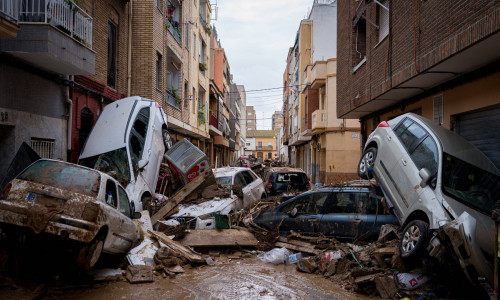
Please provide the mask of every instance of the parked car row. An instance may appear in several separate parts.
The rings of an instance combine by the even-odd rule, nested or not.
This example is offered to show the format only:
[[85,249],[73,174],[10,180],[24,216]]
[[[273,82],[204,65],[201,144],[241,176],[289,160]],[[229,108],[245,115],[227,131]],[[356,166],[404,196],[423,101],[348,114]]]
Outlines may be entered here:
[[453,250],[460,261],[460,265],[470,281],[476,284],[480,276],[493,283],[494,232],[495,224],[491,217],[495,204],[500,198],[500,174],[492,162],[480,151],[460,136],[416,114],[408,113],[382,123],[368,136],[358,168],[359,176],[366,178],[373,176],[381,188],[392,211],[397,217],[403,228],[403,236],[399,246],[402,257],[408,260],[419,258],[428,248],[430,253],[440,253],[432,250],[438,248],[447,241],[440,239],[432,233],[444,230],[450,240]]

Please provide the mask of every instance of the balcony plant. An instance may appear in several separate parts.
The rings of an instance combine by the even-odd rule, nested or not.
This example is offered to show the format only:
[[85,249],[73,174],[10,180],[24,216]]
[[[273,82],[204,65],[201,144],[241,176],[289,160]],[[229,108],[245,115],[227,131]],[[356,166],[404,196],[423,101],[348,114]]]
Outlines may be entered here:
[[178,105],[182,102],[181,101],[179,94],[179,90],[174,88],[172,88],[172,94],[175,100]]
[[210,25],[208,24],[203,27],[204,29],[207,34],[211,35],[212,30],[211,29]]
[[204,71],[207,70],[207,66],[206,63],[201,63],[200,61],[199,66],[200,71]]
[[205,115],[205,105],[203,105],[199,108],[198,113],[198,117],[199,125],[201,125],[205,124],[206,120]]

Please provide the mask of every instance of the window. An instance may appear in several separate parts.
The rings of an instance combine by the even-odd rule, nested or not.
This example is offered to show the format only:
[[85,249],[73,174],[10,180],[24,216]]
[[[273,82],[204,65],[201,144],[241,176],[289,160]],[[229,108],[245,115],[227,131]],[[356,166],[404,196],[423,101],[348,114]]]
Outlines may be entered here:
[[193,52],[193,58],[197,58],[195,57],[196,55],[196,34],[193,33],[193,49],[192,54]]
[[398,137],[408,152],[410,152],[417,142],[428,133],[423,128],[415,123],[410,119],[406,119],[396,128],[395,133]]
[[117,30],[116,25],[108,21],[108,48],[107,59],[108,57],[107,66],[107,85],[115,89],[116,83],[116,58]]
[[378,42],[382,41],[388,34],[389,32],[389,0],[380,0],[377,4],[377,14],[378,36]]
[[272,154],[270,151],[268,154],[268,159],[272,159]]
[[234,180],[234,184],[240,186],[242,188],[243,188],[247,185],[246,181],[241,173],[237,173],[239,174],[236,174]]
[[189,25],[191,24],[187,23],[185,27],[185,47],[189,52]]
[[297,208],[297,215],[302,214],[318,214],[322,212],[324,206],[327,199],[328,199],[329,193],[321,192],[316,193],[312,193],[304,195],[284,206],[280,210],[280,212],[285,213],[289,213],[293,208]]
[[253,181],[254,180],[249,172],[245,171],[240,173],[242,174],[242,175],[246,183],[247,184],[251,184]]
[[106,185],[106,189],[105,200],[106,204],[107,204],[115,208],[117,207],[117,198],[116,187],[115,183],[111,180],[107,180]]
[[122,187],[118,186],[119,201],[120,211],[123,214],[128,217],[132,217],[130,205],[130,201],[125,190]]
[[415,164],[419,170],[425,167],[429,171],[431,175],[435,174],[437,172],[438,158],[438,152],[437,147],[433,139],[428,135],[415,149],[410,155]]
[[262,143],[260,140],[258,143],[258,149],[261,150],[262,148]]
[[161,82],[160,77],[161,79],[161,66],[162,56],[158,53],[157,52],[156,65],[156,87],[157,89],[161,89],[160,82]]
[[443,95],[442,94],[434,96],[433,101],[433,120],[435,124],[442,125],[443,123]]
[[156,6],[161,12],[161,4],[162,0],[157,0],[156,2]]
[[54,156],[55,140],[51,139],[33,138],[31,138],[31,148],[42,158],[47,158],[52,159],[56,158]]
[[272,142],[268,142],[268,149],[273,149]]

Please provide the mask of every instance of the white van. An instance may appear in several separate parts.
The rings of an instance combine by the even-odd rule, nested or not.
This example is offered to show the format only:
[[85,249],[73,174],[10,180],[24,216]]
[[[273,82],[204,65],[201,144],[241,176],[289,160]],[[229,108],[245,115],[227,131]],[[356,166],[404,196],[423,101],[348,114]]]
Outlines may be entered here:
[[141,211],[151,199],[156,187],[159,171],[164,153],[173,145],[167,129],[167,118],[162,108],[154,101],[137,96],[133,96],[116,101],[106,106],[93,127],[79,158],[78,164],[99,170],[114,175],[126,189],[132,200],[133,208],[137,211]]

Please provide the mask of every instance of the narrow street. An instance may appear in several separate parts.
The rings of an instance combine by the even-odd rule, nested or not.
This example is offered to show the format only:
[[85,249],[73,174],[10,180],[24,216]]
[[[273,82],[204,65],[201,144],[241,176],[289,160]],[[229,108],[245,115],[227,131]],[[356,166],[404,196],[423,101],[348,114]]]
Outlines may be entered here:
[[164,278],[158,275],[154,276],[154,283],[145,283],[131,284],[122,276],[117,276],[101,281],[87,281],[83,280],[66,285],[56,281],[44,284],[27,280],[22,281],[22,285],[17,283],[3,283],[0,293],[0,299],[257,299],[368,299],[368,297],[344,290],[330,280],[320,275],[302,273],[296,270],[296,265],[276,265],[265,263],[254,257],[235,259],[233,255],[222,255],[214,259],[216,265],[212,266],[205,265],[192,268],[185,267],[186,273],[177,274],[174,278]]

